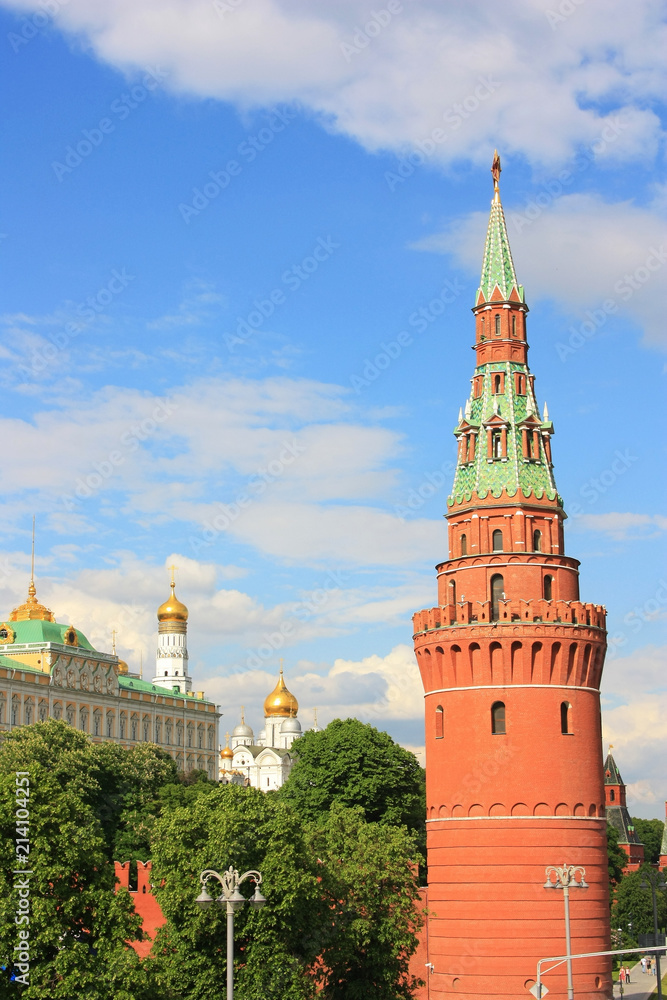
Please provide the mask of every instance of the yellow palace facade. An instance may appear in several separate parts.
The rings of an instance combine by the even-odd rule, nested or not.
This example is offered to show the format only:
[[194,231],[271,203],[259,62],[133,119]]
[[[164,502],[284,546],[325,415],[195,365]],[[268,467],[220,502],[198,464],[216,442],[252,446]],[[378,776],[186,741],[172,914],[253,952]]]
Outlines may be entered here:
[[202,691],[193,695],[187,669],[187,608],[175,596],[173,580],[170,597],[158,610],[158,666],[164,666],[169,643],[178,642],[178,656],[169,658],[168,670],[157,669],[153,682],[144,681],[115,655],[96,651],[83,633],[73,625],[58,623],[50,610],[38,602],[34,583],[31,579],[27,600],[12,611],[7,621],[0,621],[0,732],[51,718],[64,720],[97,741],[112,741],[128,747],[144,742],[155,743],[171,755],[183,771],[204,770],[212,780],[218,777],[218,724],[220,716],[216,705],[206,699]]

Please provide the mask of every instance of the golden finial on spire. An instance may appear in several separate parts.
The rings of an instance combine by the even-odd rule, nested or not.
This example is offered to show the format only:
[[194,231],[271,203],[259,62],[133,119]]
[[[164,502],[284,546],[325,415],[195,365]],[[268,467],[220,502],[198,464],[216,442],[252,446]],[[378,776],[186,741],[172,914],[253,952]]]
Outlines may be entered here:
[[279,661],[280,667],[280,675],[284,674],[283,673],[283,665],[284,661],[282,657],[281,657]]
[[241,724],[245,724],[244,707],[245,706],[241,705]]
[[35,515],[33,515],[32,526],[31,567],[30,581],[28,589],[28,596],[27,600],[12,611],[9,617],[10,621],[42,620],[44,621],[55,622],[55,618],[52,612],[43,605],[38,602],[36,598],[36,589],[34,581],[35,551]]
[[495,195],[499,197],[499,182],[501,170],[501,160],[496,148],[494,151],[494,157],[491,169],[493,178]]
[[31,563],[31,582],[34,591],[34,571],[35,549],[35,516],[33,513],[32,526],[32,540]]
[[117,630],[114,628],[111,633],[112,635],[112,655],[116,655],[116,642]]
[[175,573],[178,568],[176,565],[172,564],[169,568],[170,572],[171,582],[171,587],[174,588],[175,586]]

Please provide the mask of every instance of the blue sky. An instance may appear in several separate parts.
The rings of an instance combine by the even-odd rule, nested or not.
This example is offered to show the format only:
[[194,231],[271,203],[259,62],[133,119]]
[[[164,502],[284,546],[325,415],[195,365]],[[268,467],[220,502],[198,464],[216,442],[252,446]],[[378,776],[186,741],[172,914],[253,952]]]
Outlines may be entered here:
[[452,430],[473,370],[471,313],[492,189],[489,170],[495,145],[503,157],[501,188],[515,262],[529,305],[530,364],[555,426],[555,474],[569,514],[567,552],[582,560],[582,596],[608,606],[612,648],[603,686],[605,728],[639,815],[662,815],[666,784],[667,688],[665,681],[664,442],[651,417],[665,395],[665,269],[664,10],[655,2],[558,5],[517,0],[499,10],[473,3],[333,4],[270,0],[68,3],[1,3],[7,154],[2,165],[4,286],[0,348],[4,445],[0,593],[5,615],[27,590],[31,513],[38,515],[38,595],[62,621],[74,621],[102,649],[116,627],[122,656],[152,674],[156,607],[166,594],[169,563],[178,564],[178,594],[191,608],[189,641],[194,682],[222,705],[223,729],[236,723],[241,703],[256,728],[281,655],[305,723],[351,713],[380,725],[417,752],[423,744],[422,692],[411,652],[410,615],[436,602],[434,564],[445,556],[444,510],[455,451]]

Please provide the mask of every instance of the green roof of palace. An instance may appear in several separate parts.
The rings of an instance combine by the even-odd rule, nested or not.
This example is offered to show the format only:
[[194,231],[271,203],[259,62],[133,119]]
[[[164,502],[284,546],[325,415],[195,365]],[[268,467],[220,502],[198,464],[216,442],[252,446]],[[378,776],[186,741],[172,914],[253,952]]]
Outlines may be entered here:
[[[3,624],[7,625],[15,634],[15,644],[42,643],[55,643],[68,646],[64,638],[72,626],[68,624],[57,623],[38,619],[33,620],[17,621],[4,620]],[[86,650],[96,652],[93,646],[82,632],[75,628],[79,647]]]
[[165,696],[180,698],[187,701],[194,701],[204,703],[211,703],[209,699],[203,698],[196,698],[194,695],[164,687],[142,679],[121,674],[118,675],[119,686],[124,689],[146,693],[161,694]]
[[44,671],[39,668],[29,666],[12,657],[0,655],[0,666],[5,668],[44,675]]
[[477,295],[477,304],[481,293],[485,301],[490,301],[497,286],[503,299],[508,300],[514,287],[520,300],[524,302],[524,290],[517,280],[510,248],[503,209],[497,192],[492,202],[483,259],[481,279]]

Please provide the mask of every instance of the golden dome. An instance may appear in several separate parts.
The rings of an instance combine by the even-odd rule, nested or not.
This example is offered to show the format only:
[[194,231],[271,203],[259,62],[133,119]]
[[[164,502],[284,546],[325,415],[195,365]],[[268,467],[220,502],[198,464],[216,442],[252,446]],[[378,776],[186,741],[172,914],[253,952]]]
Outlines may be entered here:
[[264,713],[265,717],[296,717],[298,710],[298,701],[294,696],[287,688],[284,681],[282,665],[281,664],[278,683],[273,691],[266,699],[264,703]]
[[187,622],[189,613],[187,608],[182,602],[178,600],[175,594],[175,583],[171,582],[171,593],[169,599],[158,607],[157,615],[158,621],[178,620],[177,621]]
[[117,674],[127,675],[129,670],[128,664],[124,661],[119,659],[117,663]]
[[10,613],[9,620],[14,622],[32,620],[41,620],[51,622],[55,622],[55,618],[52,612],[43,605],[38,602],[36,598],[36,589],[32,578],[28,590],[28,598],[26,602],[20,605]]
[[229,745],[230,734],[226,732],[226,746],[220,750],[220,757],[224,759],[233,759],[234,752]]

